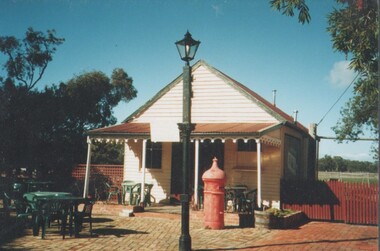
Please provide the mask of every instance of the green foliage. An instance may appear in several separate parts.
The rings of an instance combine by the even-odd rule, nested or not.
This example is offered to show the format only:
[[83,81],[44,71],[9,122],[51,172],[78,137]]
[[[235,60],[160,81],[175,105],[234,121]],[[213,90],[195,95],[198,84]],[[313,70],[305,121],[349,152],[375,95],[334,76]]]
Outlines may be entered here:
[[292,214],[296,211],[289,209],[285,209],[269,208],[271,209],[267,209],[266,212],[269,212],[267,213],[271,214],[276,217],[283,217],[290,214]]
[[38,31],[34,31],[32,28],[28,28],[24,38],[20,40],[12,36],[6,36],[0,37],[0,52],[6,55],[8,59],[3,65],[7,71],[9,79],[19,81],[29,90],[35,86],[42,77],[49,62],[52,61],[52,55],[56,52],[56,47],[64,42],[64,39],[55,37],[55,30],[48,30],[46,34]]
[[370,77],[377,69],[377,65],[378,53],[377,49],[378,31],[378,20],[377,1],[369,0],[360,0],[366,5],[358,7],[359,1],[350,1],[347,5],[346,1],[338,1],[336,2],[341,3],[341,9],[335,9],[328,17],[328,26],[327,31],[332,35],[333,48],[338,51],[344,53],[347,57],[350,53],[352,57],[350,67],[356,71],[364,75],[364,77]]
[[[334,50],[343,53],[350,58],[350,68],[357,72],[359,77],[354,84],[353,95],[341,110],[341,118],[333,128],[340,142],[347,140],[356,140],[368,130],[373,137],[378,137],[378,112],[379,104],[378,75],[378,62],[379,58],[378,45],[379,30],[378,9],[378,1],[372,0],[336,0],[339,6],[328,15],[328,25],[327,30],[331,35]],[[294,11],[298,9],[299,13],[298,21],[303,24],[310,21],[309,10],[304,0],[271,0],[270,3],[273,8],[288,16],[294,16]],[[378,145],[373,145],[374,158],[378,158]]]
[[65,100],[67,112],[66,113],[69,117],[68,123],[71,123],[73,126],[78,125],[86,130],[102,127],[116,123],[116,118],[112,116],[112,110],[122,99],[125,103],[136,97],[137,92],[132,84],[132,80],[123,69],[115,69],[112,74],[112,79],[110,80],[104,73],[97,71],[86,73],[75,77],[68,82],[67,85],[61,84],[57,92],[64,96],[60,97]]
[[293,17],[294,15],[294,11],[297,10],[298,12],[298,21],[303,24],[307,22],[308,23],[310,22],[311,18],[311,17],[309,13],[309,9],[304,0],[270,0],[270,4],[272,8],[278,11],[282,11],[283,16],[284,15]]
[[[0,87],[0,98],[4,101],[0,105],[1,117],[0,140],[4,143],[0,145],[0,170],[10,174],[15,170],[26,168],[29,175],[36,170],[42,176],[67,177],[72,167],[77,163],[85,161],[87,147],[85,137],[86,130],[114,124],[116,120],[112,114],[112,108],[120,102],[121,96],[113,88],[109,78],[99,72],[92,72],[75,77],[66,84],[62,83],[58,86],[47,87],[41,92],[29,90],[23,86],[16,86],[10,82]],[[99,153],[114,153],[111,157],[111,161],[120,163],[120,149],[114,149],[110,146]],[[105,160],[105,156],[99,156],[98,161]],[[125,101],[133,98],[123,96]],[[117,99],[113,96],[119,95]]]
[[[82,74],[64,83],[47,87],[43,91],[32,90],[33,84],[16,84],[13,80],[23,77],[27,74],[27,78],[33,79],[32,75],[28,75],[30,70],[23,62],[14,67],[18,72],[8,71],[8,75],[0,85],[0,172],[5,172],[10,177],[19,173],[21,168],[25,168],[28,174],[37,173],[39,178],[54,180],[58,183],[65,183],[65,178],[69,178],[72,167],[81,162],[85,161],[87,147],[86,140],[86,130],[112,125],[116,120],[111,110],[122,100],[127,102],[135,97],[137,93],[132,84],[132,80],[123,69],[115,69],[111,79],[101,72],[97,71]],[[44,47],[46,39],[53,39],[50,35],[46,38],[36,31],[27,38],[31,41],[40,41],[32,48],[36,50],[28,60],[36,67],[40,66],[45,69],[48,62],[52,60],[50,52],[55,50]],[[112,153],[110,163],[120,163],[122,152],[121,147],[112,145],[108,147],[95,146],[100,148],[100,156],[94,158],[106,162],[104,154]],[[8,38],[6,43],[1,39],[3,51],[9,47],[11,51],[18,46],[16,39]],[[46,50],[44,55],[39,56],[38,43]],[[10,53],[8,63],[12,58]]]
[[125,102],[127,102],[133,98],[137,96],[137,91],[132,84],[133,81],[124,70],[120,68],[117,68],[113,70],[111,78],[112,79],[111,83],[113,87],[114,92],[113,95],[119,99]]
[[324,171],[345,172],[377,172],[377,164],[366,161],[359,161],[343,159],[342,157],[338,156],[334,156],[332,157],[328,155],[326,155],[326,156],[320,159],[319,162],[319,171]]
[[345,139],[356,139],[368,129],[372,135],[378,135],[378,61],[378,32],[379,28],[378,21],[377,1],[363,0],[359,7],[359,2],[351,1],[347,4],[343,4],[341,9],[333,11],[329,16],[329,25],[327,29],[331,33],[333,44],[333,48],[351,57],[350,68],[360,74],[360,78],[354,83],[354,95],[345,105],[341,110],[342,117],[333,129],[341,142]]
[[101,142],[95,142],[93,145],[93,154],[91,158],[91,162],[94,164],[123,164],[124,150],[124,145],[120,143],[114,142],[116,141],[111,142],[107,142],[103,141]]
[[102,127],[107,125],[116,123],[116,119],[112,115],[112,108],[118,103],[116,98],[111,94],[112,86],[110,83],[110,79],[103,73],[96,71],[95,72],[85,73],[75,77],[68,82],[67,85],[61,84],[58,91],[63,94],[62,97],[67,104],[67,114],[69,118],[68,122],[73,126],[79,125],[78,126],[87,130],[98,127]]

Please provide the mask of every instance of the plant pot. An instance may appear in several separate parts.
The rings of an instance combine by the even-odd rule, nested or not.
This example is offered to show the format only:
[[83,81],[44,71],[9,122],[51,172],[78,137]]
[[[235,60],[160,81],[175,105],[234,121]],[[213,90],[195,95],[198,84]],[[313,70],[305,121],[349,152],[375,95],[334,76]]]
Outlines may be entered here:
[[271,223],[270,224],[270,228],[281,229],[286,229],[295,228],[299,226],[304,220],[303,214],[301,211],[297,211],[288,215],[277,217],[272,215]]
[[242,228],[254,227],[254,215],[251,213],[239,213],[239,227]]
[[271,214],[269,212],[256,210],[254,212],[254,217],[255,221],[254,223],[255,227],[260,228],[270,228],[270,218]]

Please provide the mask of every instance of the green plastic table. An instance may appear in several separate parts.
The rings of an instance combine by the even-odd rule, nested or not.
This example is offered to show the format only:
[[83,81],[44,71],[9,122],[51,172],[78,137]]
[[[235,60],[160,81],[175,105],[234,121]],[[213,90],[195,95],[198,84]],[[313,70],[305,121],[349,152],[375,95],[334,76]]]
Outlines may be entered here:
[[[44,210],[44,206],[52,202],[57,201],[62,204],[62,224],[61,233],[64,239],[65,235],[65,230],[67,222],[67,215],[69,218],[69,232],[71,237],[73,229],[76,237],[80,229],[77,222],[74,218],[75,213],[78,212],[78,204],[83,203],[88,199],[81,197],[74,196],[70,193],[64,192],[48,192],[44,191],[42,192],[33,192],[24,194],[24,198],[28,203],[31,206],[33,219],[33,235],[36,236],[39,234],[39,228],[41,224],[45,224],[42,220],[45,214]],[[44,237],[45,230],[43,225],[43,230],[42,237]],[[72,226],[74,222],[74,229]]]

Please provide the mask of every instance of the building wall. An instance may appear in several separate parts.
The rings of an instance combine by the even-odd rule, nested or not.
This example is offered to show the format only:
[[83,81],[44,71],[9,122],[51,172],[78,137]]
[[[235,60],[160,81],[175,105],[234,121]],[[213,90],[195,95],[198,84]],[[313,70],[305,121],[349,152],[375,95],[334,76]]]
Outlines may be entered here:
[[[153,184],[151,193],[155,202],[159,202],[166,199],[170,196],[171,168],[171,143],[163,143],[163,153],[162,164],[161,169],[145,169],[145,183]],[[143,141],[141,140],[136,141],[130,140],[125,143],[124,168],[124,180],[129,180],[133,181],[137,183],[142,183],[142,151],[142,147]]]
[[142,149],[141,140],[136,141],[130,140],[129,141],[125,142],[124,157],[124,175],[123,180],[128,180],[136,182],[141,182],[141,175],[139,171],[139,168],[141,160],[141,155]]
[[[194,70],[192,86],[193,93],[192,102],[192,123],[219,123],[253,122],[257,123],[278,122],[274,118],[251,100],[213,73],[204,66],[201,66]],[[182,118],[182,81],[181,81],[154,103],[145,111],[132,121],[137,122],[146,122],[151,123],[159,120],[168,121],[175,123],[181,122]]]
[[281,153],[281,149],[276,147],[264,145],[262,160],[262,198],[264,202],[270,206],[279,207],[280,197],[280,182],[282,175]]
[[[247,185],[249,189],[257,188],[257,152],[237,152],[237,144],[231,140],[226,140],[224,144],[224,164],[223,169],[225,170],[227,177],[226,185],[235,185],[242,184]],[[262,157],[262,198],[272,203],[276,203],[280,198],[281,159],[280,148],[268,145],[263,145]],[[171,143],[163,143],[163,156],[161,169],[146,169],[146,175],[145,182],[153,184],[152,193],[156,203],[169,198],[170,194],[171,178]],[[142,139],[136,142],[128,141],[125,145],[125,157],[124,180],[131,180],[137,182],[142,182],[141,155],[142,157]],[[250,160],[251,164],[247,165]]]
[[[283,126],[281,130],[282,132],[281,141],[285,142],[285,139],[286,135],[292,136],[293,137],[299,139],[301,144],[300,151],[300,158],[299,162],[300,168],[298,176],[298,178],[302,180],[306,180],[307,178],[308,173],[309,157],[309,147],[310,142],[309,141],[309,137],[307,137],[298,132],[291,128]],[[284,156],[286,151],[285,147],[285,144],[283,143],[282,146],[282,152]],[[283,155],[283,160],[282,161],[284,166],[286,165],[285,160]],[[282,173],[282,176],[284,176],[284,173]]]
[[[225,152],[224,167],[227,177],[226,185],[237,185],[242,184],[247,185],[249,189],[257,188],[257,152],[237,152],[237,144],[230,140],[225,141]],[[263,150],[261,154],[262,182],[261,180],[262,188],[262,199],[266,201],[270,205],[279,205],[280,195],[280,181],[282,173],[281,154],[281,148],[263,144],[262,145]],[[251,165],[247,165],[250,161]]]
[[[193,93],[191,114],[193,123],[214,123],[247,122],[256,123],[279,122],[274,117],[259,106],[250,98],[235,88],[217,73],[202,65],[201,65],[192,71],[193,78],[192,87]],[[278,202],[280,198],[280,181],[284,174],[285,159],[284,154],[286,149],[284,145],[285,135],[290,135],[301,140],[301,147],[300,164],[301,168],[300,175],[303,180],[307,175],[309,143],[306,137],[293,129],[285,126],[266,135],[280,140],[282,144],[278,147],[263,144],[262,161],[262,199],[267,201],[270,205]],[[257,152],[238,152],[236,143],[227,139],[225,143],[224,169],[227,175],[227,185],[246,184],[250,188],[257,188]],[[170,90],[134,118],[133,122],[149,123],[153,124],[164,121],[165,123],[175,125],[182,121],[182,81],[173,84]],[[153,183],[153,193],[157,201],[168,198],[170,194],[171,164],[171,143],[163,143],[163,167],[159,170],[146,170],[146,183]],[[130,148],[126,150],[126,164],[125,179],[139,179],[141,175],[141,141],[125,144]]]

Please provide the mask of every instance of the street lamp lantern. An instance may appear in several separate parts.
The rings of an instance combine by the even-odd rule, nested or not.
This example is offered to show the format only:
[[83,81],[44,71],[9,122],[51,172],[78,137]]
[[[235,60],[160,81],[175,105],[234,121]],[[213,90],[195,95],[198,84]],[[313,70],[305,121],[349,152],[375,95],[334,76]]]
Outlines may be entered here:
[[187,32],[182,40],[178,41],[175,43],[177,47],[179,53],[182,60],[186,61],[187,64],[194,58],[200,43],[200,41],[198,41],[194,40],[188,30]]
[[188,30],[183,39],[175,43],[181,58],[186,62],[185,66],[183,68],[183,122],[178,124],[181,136],[182,146],[183,144],[182,155],[182,192],[180,196],[182,209],[181,210],[181,233],[179,241],[179,250],[184,251],[191,251],[191,238],[189,230],[189,206],[190,198],[189,191],[190,149],[190,137],[195,125],[191,123],[191,72],[191,67],[189,63],[195,56],[200,42],[192,39],[191,35]]

